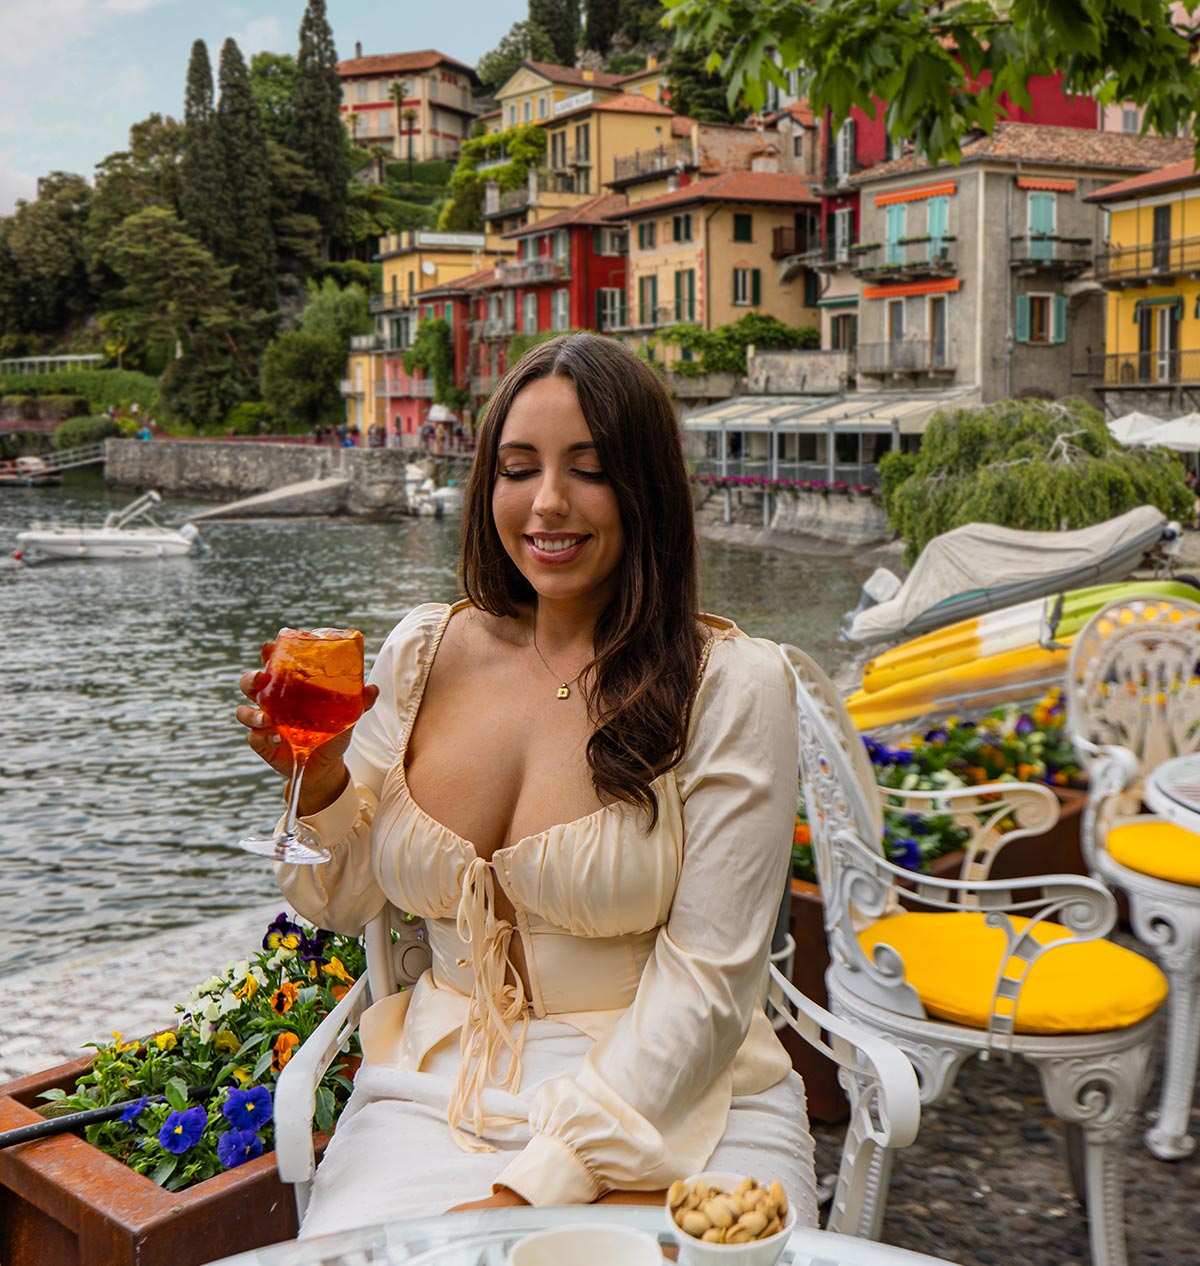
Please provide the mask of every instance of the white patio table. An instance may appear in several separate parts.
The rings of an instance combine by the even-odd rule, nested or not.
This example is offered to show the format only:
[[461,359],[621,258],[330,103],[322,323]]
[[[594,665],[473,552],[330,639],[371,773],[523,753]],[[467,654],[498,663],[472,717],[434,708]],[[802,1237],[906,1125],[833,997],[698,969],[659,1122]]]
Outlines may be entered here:
[[1147,807],[1164,818],[1192,832],[1200,833],[1200,752],[1169,759],[1163,762],[1146,776],[1143,789],[1143,797]]
[[[628,1225],[657,1235],[664,1246],[674,1245],[661,1208],[610,1205],[594,1207],[502,1208],[407,1220],[311,1239],[273,1245],[223,1259],[209,1266],[506,1266],[511,1245],[526,1235],[555,1226],[588,1223]],[[795,1228],[781,1260],[781,1266],[947,1266],[945,1260],[862,1239],[853,1238],[809,1228]]]

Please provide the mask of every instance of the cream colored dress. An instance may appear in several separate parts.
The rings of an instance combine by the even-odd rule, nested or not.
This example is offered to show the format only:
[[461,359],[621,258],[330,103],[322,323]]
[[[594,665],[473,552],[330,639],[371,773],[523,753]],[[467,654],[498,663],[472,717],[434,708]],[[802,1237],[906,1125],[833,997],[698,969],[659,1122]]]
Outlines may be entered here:
[[[643,812],[615,803],[479,858],[471,844],[425,813],[407,791],[404,757],[430,669],[454,607],[430,604],[415,608],[389,636],[370,675],[380,698],[358,724],[347,759],[353,781],[336,803],[307,819],[334,856],[323,866],[276,866],[280,887],[297,912],[319,925],[357,934],[387,901],[424,918],[434,965],[413,988],[371,1006],[363,1020],[364,1065],[318,1176],[304,1234],[441,1210],[505,1185],[536,1205],[589,1202],[612,1189],[657,1189],[712,1163],[784,1182],[805,1220],[815,1221],[815,1189],[802,1086],[759,1003],[769,944],[788,867],[796,800],[797,740],[792,676],[775,644],[746,637],[727,621],[704,617],[713,629],[683,760],[656,781],[659,821],[648,831]],[[512,983],[507,949],[513,934],[522,939],[531,995]],[[516,913],[516,928],[493,914],[495,884],[501,885]]]

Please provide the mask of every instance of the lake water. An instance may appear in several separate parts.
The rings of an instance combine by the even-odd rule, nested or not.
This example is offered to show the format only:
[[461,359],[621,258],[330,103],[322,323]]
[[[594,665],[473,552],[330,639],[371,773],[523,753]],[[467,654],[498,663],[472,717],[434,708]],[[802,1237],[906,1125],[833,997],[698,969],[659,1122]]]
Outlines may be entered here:
[[[208,524],[201,531],[208,550],[196,558],[118,563],[64,561],[18,566],[10,560],[17,532],[37,521],[96,522],[131,498],[107,493],[97,475],[69,475],[61,489],[0,489],[0,620],[4,655],[0,690],[0,919],[0,970],[20,970],[268,902],[276,891],[269,865],[235,848],[239,835],[272,824],[279,810],[279,784],[250,753],[232,716],[240,671],[256,663],[259,644],[282,625],[350,625],[363,630],[370,659],[394,624],[418,601],[454,599],[457,528],[432,518],[379,524],[343,520]],[[835,634],[842,612],[853,606],[868,568],[851,560],[747,549],[705,542],[704,608],[731,617],[747,632],[803,646],[830,669],[844,656]]]

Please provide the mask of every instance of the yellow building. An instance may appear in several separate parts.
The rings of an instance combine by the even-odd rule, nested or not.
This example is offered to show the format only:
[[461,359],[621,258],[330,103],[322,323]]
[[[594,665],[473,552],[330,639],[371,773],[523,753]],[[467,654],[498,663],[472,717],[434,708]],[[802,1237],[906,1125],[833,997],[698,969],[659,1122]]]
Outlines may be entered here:
[[[809,216],[819,204],[807,177],[770,172],[739,171],[690,184],[671,192],[638,202],[613,218],[625,222],[630,232],[626,332],[645,343],[656,331],[684,321],[710,329],[734,322],[753,310],[774,317],[791,326],[817,325],[818,312],[807,302],[802,279],[780,283],[773,250],[777,229],[793,229],[799,216]],[[665,348],[668,361],[678,353]]]
[[547,167],[562,190],[594,197],[616,176],[617,160],[634,153],[671,143],[674,114],[670,109],[640,94],[626,93],[600,100],[589,91],[567,100],[554,119],[545,125],[547,133]]
[[1200,382],[1200,176],[1191,157],[1182,162],[1121,181],[1090,194],[1085,200],[1100,204],[1107,213],[1106,247],[1096,257],[1095,277],[1108,292],[1105,354],[1091,357],[1088,383],[1102,396],[1112,417],[1138,409],[1167,418],[1193,409],[1193,390]]
[[435,50],[364,56],[358,43],[355,58],[337,63],[342,86],[341,112],[355,144],[365,149],[380,144],[397,160],[411,157],[417,161],[452,158],[457,153],[463,140],[470,136],[475,114],[472,95],[477,76],[470,66]]
[[600,72],[526,60],[496,93],[496,104],[500,112],[500,120],[490,130],[498,132],[522,124],[544,123],[555,117],[557,110],[568,108],[562,104],[589,92],[594,100],[615,96],[622,92],[623,77]]

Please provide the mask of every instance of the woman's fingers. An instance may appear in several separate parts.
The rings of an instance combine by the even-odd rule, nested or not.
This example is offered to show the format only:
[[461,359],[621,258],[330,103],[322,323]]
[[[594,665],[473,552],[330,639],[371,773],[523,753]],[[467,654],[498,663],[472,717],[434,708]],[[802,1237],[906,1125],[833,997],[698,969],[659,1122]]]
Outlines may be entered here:
[[374,705],[378,697],[379,689],[376,685],[365,685],[363,693],[363,708],[364,712],[370,710]]
[[259,670],[251,670],[242,674],[239,680],[239,688],[244,695],[253,702],[257,702],[257,693],[265,683],[265,673]]

